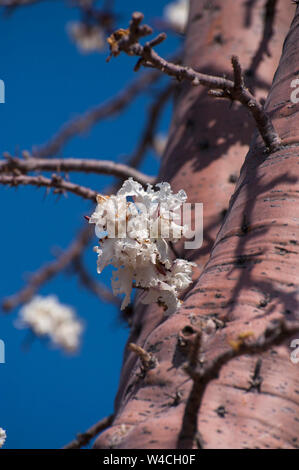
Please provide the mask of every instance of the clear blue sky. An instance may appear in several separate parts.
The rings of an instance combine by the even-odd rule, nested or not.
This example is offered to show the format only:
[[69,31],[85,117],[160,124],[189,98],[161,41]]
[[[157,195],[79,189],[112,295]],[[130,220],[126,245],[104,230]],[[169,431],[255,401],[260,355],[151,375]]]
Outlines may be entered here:
[[[61,302],[74,306],[86,325],[80,353],[69,357],[37,339],[24,351],[27,332],[14,327],[18,311],[8,314],[0,313],[0,337],[6,344],[6,364],[0,364],[0,424],[7,432],[6,448],[58,448],[101,418],[112,412],[114,398],[117,388],[124,347],[129,331],[119,320],[116,309],[100,302],[80,286],[74,276],[60,275],[41,289],[42,294],[57,294]],[[80,55],[67,36],[65,29],[67,22],[78,17],[76,9],[66,7],[63,2],[56,0],[20,8],[8,17],[0,16],[0,77],[6,84],[6,103],[0,105],[1,152],[8,151],[14,154],[47,141],[65,121],[114,95],[134,77],[133,67],[135,60],[125,56],[114,59],[107,65],[104,54]],[[54,195],[45,196],[45,189],[23,188],[13,189],[0,187],[1,215],[1,267],[0,298],[15,292],[23,286],[27,275],[44,263],[53,259],[53,248],[66,247],[82,223],[83,215],[91,212],[92,204],[72,195],[58,200]],[[86,135],[74,139],[63,149],[62,156],[121,160],[133,151],[145,118],[150,96],[144,94],[130,106],[125,114],[97,125]],[[167,0],[145,1],[115,1],[116,10],[120,15],[119,26],[126,26],[131,13],[136,10],[143,11],[148,22],[161,15]],[[99,191],[111,181],[108,177],[75,175],[71,178]],[[149,153],[143,166],[145,172],[156,174],[159,160]],[[159,49],[164,54],[174,52],[178,44],[178,38],[171,36]],[[86,256],[87,263],[96,276],[96,256],[90,248]],[[160,123],[160,130],[167,131],[171,110],[169,105]],[[109,281],[106,274],[101,280]]]

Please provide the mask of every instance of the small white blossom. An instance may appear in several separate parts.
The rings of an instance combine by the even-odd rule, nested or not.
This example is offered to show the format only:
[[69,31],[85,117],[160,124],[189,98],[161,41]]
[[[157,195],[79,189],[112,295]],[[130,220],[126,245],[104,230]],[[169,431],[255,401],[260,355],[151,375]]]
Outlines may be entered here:
[[6,436],[6,431],[4,429],[0,428],[0,448],[4,445],[7,435]]
[[175,30],[180,33],[184,33],[187,25],[189,10],[189,0],[177,0],[167,5],[164,10],[164,15],[166,19]]
[[34,333],[39,336],[49,336],[53,343],[61,347],[70,352],[74,351],[79,348],[80,338],[83,328],[82,323],[76,318],[74,310],[70,307],[59,302],[56,296],[52,295],[46,297],[36,296],[28,303],[24,305],[19,314],[19,327],[30,327]]
[[72,22],[68,24],[68,32],[70,37],[76,44],[78,48],[81,53],[86,54],[94,52],[102,52],[105,48],[106,44],[105,39],[105,35],[103,30],[100,26],[96,25],[89,25],[82,23],[76,22]]
[[98,204],[94,212],[91,216],[89,222],[95,225],[95,233],[100,239],[100,246],[95,248],[98,255],[98,274],[109,264],[116,268],[112,278],[112,286],[114,294],[125,294],[121,307],[123,309],[129,304],[132,288],[137,287],[144,290],[140,300],[147,305],[156,302],[160,304],[170,313],[176,311],[180,304],[178,297],[191,283],[192,267],[196,265],[182,259],[173,259],[168,241],[177,241],[183,236],[188,228],[180,223],[180,208],[187,198],[186,193],[182,190],[174,195],[168,182],[155,185],[160,189],[156,190],[149,184],[146,190],[137,182],[130,178],[124,182],[117,195],[107,196],[99,195],[97,199]]

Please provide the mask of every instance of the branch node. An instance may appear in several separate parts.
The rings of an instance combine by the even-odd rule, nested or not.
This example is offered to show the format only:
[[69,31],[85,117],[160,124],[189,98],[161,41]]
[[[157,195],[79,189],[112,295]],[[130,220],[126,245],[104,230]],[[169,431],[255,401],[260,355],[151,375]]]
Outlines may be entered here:
[[155,356],[147,352],[141,347],[137,345],[134,343],[129,343],[128,345],[128,349],[135,353],[139,358],[141,362],[142,367],[141,368],[143,373],[147,372],[148,370],[153,369],[157,366],[158,362]]

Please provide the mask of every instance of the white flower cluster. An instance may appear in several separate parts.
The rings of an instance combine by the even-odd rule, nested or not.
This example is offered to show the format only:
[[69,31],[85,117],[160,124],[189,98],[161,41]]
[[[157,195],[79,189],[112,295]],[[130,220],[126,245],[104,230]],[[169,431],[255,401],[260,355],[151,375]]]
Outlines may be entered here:
[[130,177],[123,185],[116,195],[108,196],[98,196],[98,204],[95,211],[90,218],[89,222],[95,225],[95,233],[100,239],[100,247],[95,248],[98,254],[98,274],[109,264],[118,269],[113,273],[112,286],[115,295],[122,293],[126,294],[121,306],[122,310],[129,304],[132,287],[144,289],[140,299],[145,305],[156,302],[164,307],[168,314],[175,312],[181,303],[177,296],[191,284],[192,267],[196,265],[182,259],[172,259],[170,250],[167,240],[175,242],[183,236],[188,227],[179,224],[181,207],[187,198],[186,193],[182,190],[174,195],[168,182],[155,185],[160,189],[155,191],[150,184],[146,190]]
[[71,307],[61,304],[58,300],[53,294],[45,297],[36,296],[20,310],[18,327],[30,327],[34,333],[39,336],[44,336],[48,335],[51,339],[53,343],[70,352],[74,351],[79,348],[80,338],[83,328],[82,324],[76,317],[74,311]]
[[6,435],[6,434],[5,430],[0,427],[0,449],[4,444],[7,436]]
[[189,0],[178,0],[171,3],[166,6],[164,10],[164,15],[166,19],[175,30],[180,33],[184,33],[187,25],[189,10]]
[[77,22],[72,22],[68,24],[68,33],[71,38],[76,44],[78,48],[81,53],[86,54],[94,52],[102,52],[105,48],[106,45],[104,32],[102,28],[96,25],[87,25],[83,23]]

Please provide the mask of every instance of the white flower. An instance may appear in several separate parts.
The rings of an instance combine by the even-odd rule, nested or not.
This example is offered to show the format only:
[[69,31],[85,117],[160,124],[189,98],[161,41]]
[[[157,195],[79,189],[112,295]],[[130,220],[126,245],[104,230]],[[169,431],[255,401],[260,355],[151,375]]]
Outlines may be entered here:
[[74,351],[79,348],[80,338],[83,328],[82,323],[76,318],[74,310],[70,307],[59,302],[56,296],[52,295],[46,297],[36,296],[28,303],[24,305],[19,314],[20,321],[17,326],[31,328],[34,333],[39,336],[49,336],[54,344],[58,345],[68,351]]
[[121,307],[123,309],[129,304],[132,288],[136,287],[145,290],[141,296],[141,301],[146,304],[156,302],[163,306],[168,314],[176,311],[180,304],[178,297],[191,283],[192,268],[196,264],[180,259],[174,259],[167,241],[174,241],[180,240],[188,228],[181,224],[181,207],[187,198],[186,193],[182,190],[175,194],[168,183],[160,183],[156,185],[159,189],[155,191],[152,186],[148,185],[146,190],[130,177],[115,195],[109,196],[98,195],[96,209],[89,219],[89,223],[95,224],[95,233],[100,239],[100,247],[94,248],[98,255],[97,267],[99,274],[109,263],[117,269],[113,272],[112,285],[114,294],[125,294]]
[[4,429],[0,428],[0,448],[4,445],[7,435],[6,437],[6,433]]
[[105,48],[106,45],[104,32],[100,26],[94,25],[88,25],[83,23],[77,22],[72,22],[68,24],[68,32],[70,37],[76,44],[80,52],[86,54],[98,51],[98,52],[102,52]]
[[184,33],[187,25],[189,10],[189,0],[178,0],[171,3],[166,6],[164,10],[164,15],[166,19],[175,30],[180,33]]

